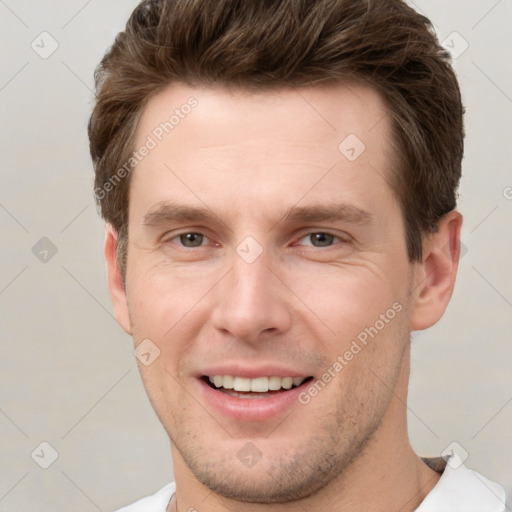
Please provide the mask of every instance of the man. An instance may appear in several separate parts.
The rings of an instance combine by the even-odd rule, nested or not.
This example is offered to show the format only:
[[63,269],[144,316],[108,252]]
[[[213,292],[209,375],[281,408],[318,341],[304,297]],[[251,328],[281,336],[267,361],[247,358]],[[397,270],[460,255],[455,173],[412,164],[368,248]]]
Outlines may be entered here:
[[456,453],[445,459],[421,459],[412,449],[407,436],[406,413],[411,331],[426,329],[440,320],[451,297],[458,265],[461,218],[455,202],[463,151],[463,112],[457,80],[426,19],[399,0],[265,0],[142,1],[96,71],[97,99],[88,130],[96,173],[95,191],[107,228],[105,251],[109,286],[116,316],[122,328],[133,336],[141,374],[148,396],[170,439],[176,481],[123,511],[403,511],[505,511],[503,488],[461,464]]

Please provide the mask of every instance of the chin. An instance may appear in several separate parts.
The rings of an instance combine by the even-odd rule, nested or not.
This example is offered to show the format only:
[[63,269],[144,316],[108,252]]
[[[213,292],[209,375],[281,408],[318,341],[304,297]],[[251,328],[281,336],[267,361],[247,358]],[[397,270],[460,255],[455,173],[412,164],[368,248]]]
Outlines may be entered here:
[[[202,471],[195,473],[196,478],[214,493],[228,499],[240,502],[259,504],[271,504],[288,503],[309,497],[328,485],[332,477],[314,468],[308,468],[309,475],[295,467],[288,467],[270,469],[263,466],[258,469],[256,467],[252,468],[227,467],[222,472],[217,469],[211,472]],[[296,462],[291,466],[297,466]]]

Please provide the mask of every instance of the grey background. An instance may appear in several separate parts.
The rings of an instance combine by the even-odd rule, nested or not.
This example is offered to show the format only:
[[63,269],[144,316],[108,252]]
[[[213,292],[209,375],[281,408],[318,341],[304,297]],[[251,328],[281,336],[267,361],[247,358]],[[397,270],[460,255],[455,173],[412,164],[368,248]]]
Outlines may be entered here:
[[[1,234],[0,297],[1,324],[0,387],[0,510],[77,511],[108,511],[159,488],[173,478],[168,442],[148,403],[137,372],[131,339],[121,331],[113,318],[107,287],[102,252],[103,226],[94,206],[92,187],[93,174],[88,152],[86,125],[91,105],[94,68],[137,2],[132,0],[78,0],[60,1],[0,0],[1,65],[0,70],[1,145],[0,220]],[[512,494],[512,390],[510,333],[512,326],[512,175],[511,168],[512,74],[510,65],[512,0],[449,1],[417,0],[413,5],[432,19],[440,38],[457,51],[469,46],[454,62],[462,87],[467,113],[466,155],[459,207],[465,217],[462,239],[467,251],[463,256],[454,296],[443,320],[431,330],[414,335],[409,408],[409,427],[413,445],[419,454],[439,455],[454,440],[469,454],[466,464],[503,485]],[[32,41],[39,52],[49,52],[53,43],[45,31],[59,44],[55,52],[43,59],[31,46]],[[47,441],[59,456],[47,470],[39,466],[51,462],[52,449],[39,444]]]

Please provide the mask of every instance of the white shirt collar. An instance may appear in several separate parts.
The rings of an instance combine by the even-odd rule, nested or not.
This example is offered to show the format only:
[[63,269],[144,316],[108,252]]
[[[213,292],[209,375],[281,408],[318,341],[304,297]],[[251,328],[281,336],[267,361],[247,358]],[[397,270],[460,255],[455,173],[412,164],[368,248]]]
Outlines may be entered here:
[[434,469],[440,472],[439,468],[444,466],[441,477],[436,485],[427,496],[415,512],[505,512],[505,506],[506,495],[504,489],[498,484],[489,480],[482,475],[466,467],[462,462],[458,454],[454,452],[445,461],[440,457],[432,459],[423,458],[424,462]]

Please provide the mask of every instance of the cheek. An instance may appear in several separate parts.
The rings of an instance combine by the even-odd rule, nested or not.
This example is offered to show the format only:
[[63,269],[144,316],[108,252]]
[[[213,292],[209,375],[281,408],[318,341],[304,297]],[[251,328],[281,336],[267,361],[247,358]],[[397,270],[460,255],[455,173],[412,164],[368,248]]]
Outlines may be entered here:
[[128,296],[131,316],[134,328],[134,332],[147,337],[153,336],[157,339],[172,338],[174,331],[184,323],[188,324],[189,316],[193,316],[194,311],[200,308],[200,304],[205,295],[215,284],[215,276],[213,272],[199,271],[195,273],[190,271],[184,272],[178,268],[171,268],[167,265],[162,266],[154,265],[147,270],[140,268],[133,269],[128,281]]
[[[186,372],[185,364],[192,359],[195,346],[194,340],[200,339],[200,332],[208,321],[210,316],[205,296],[215,282],[205,276],[189,277],[173,271],[160,272],[154,270],[138,273],[136,278],[130,280],[128,289],[129,305],[133,336],[137,351],[145,353],[149,350],[158,356],[147,366],[144,356],[139,358],[139,369],[147,394],[157,414],[168,414],[168,401],[173,403],[172,411],[176,411],[181,407],[179,397],[182,390],[176,380],[181,380]],[[131,274],[135,277],[136,269]]]
[[395,285],[397,277],[386,270],[379,268],[361,264],[359,265],[319,265],[290,272],[284,279],[289,282],[294,293],[308,308],[311,318],[320,320],[329,333],[345,341],[354,338],[365,329],[376,325],[381,330],[383,320],[387,324],[396,317],[397,309],[402,309],[405,298],[404,292]]

